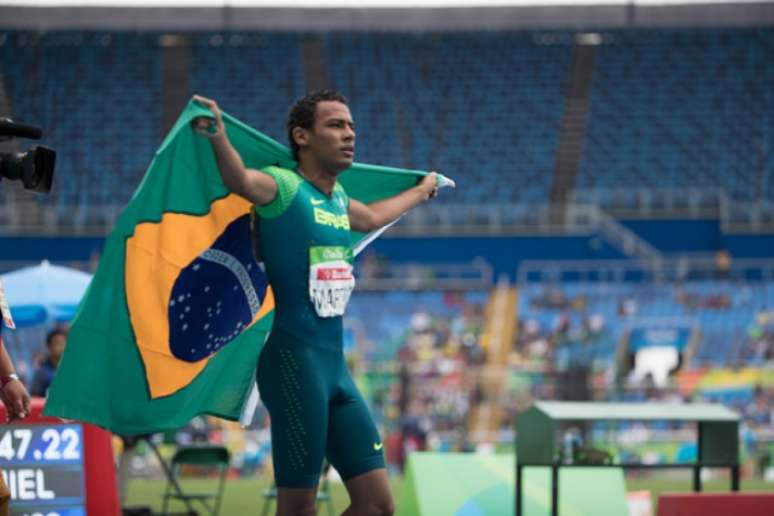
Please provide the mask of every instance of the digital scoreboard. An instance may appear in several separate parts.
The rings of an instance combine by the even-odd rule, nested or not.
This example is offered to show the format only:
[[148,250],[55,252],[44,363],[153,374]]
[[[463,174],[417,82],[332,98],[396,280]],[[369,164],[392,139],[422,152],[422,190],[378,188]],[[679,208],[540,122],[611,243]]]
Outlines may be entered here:
[[86,516],[85,506],[83,426],[78,424],[45,424],[23,425],[0,425],[0,469],[11,494],[11,514],[17,516]]

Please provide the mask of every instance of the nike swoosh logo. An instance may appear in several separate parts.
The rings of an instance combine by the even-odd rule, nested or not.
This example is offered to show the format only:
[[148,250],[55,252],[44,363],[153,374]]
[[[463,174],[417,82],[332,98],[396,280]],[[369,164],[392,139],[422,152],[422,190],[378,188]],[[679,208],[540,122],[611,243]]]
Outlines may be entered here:
[[311,204],[315,206],[319,205],[325,202],[325,200],[319,199],[311,199]]
[[375,443],[374,442],[373,447],[375,451],[380,451],[383,447],[383,443]]

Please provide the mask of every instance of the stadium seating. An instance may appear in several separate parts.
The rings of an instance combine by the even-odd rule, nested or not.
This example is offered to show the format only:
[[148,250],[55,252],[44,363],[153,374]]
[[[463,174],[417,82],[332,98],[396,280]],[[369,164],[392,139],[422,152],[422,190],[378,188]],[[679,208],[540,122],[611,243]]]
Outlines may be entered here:
[[774,183],[770,178],[774,155],[770,150],[774,141],[774,100],[768,87],[774,79],[771,54],[774,49],[774,33],[765,29],[684,29],[661,31],[622,31],[606,34],[605,43],[599,47],[591,94],[585,150],[577,185],[581,188],[723,188],[732,198],[754,200],[774,197]]
[[[463,327],[457,327],[467,307],[476,307],[480,312],[488,297],[488,292],[469,292],[457,295],[434,291],[416,292],[359,292],[355,291],[348,307],[346,327],[359,326],[364,332],[363,337],[375,346],[364,355],[369,360],[395,359],[399,349],[405,345],[408,336],[412,331],[412,319],[415,314],[426,314],[434,321],[431,325],[433,331],[443,329],[462,338]],[[476,341],[481,329],[480,320],[476,332]]]
[[572,49],[567,38],[554,45],[547,45],[534,33],[498,33],[459,34],[333,34],[328,37],[330,80],[333,86],[349,94],[360,129],[358,159],[405,167],[440,170],[455,178],[460,187],[458,195],[444,197],[451,202],[500,203],[547,201],[564,104],[564,88]]
[[[601,371],[614,363],[616,346],[633,321],[678,321],[700,329],[700,341],[693,365],[761,364],[766,361],[755,348],[755,328],[759,328],[761,334],[772,331],[771,321],[761,324],[756,315],[774,308],[774,282],[742,284],[719,281],[698,281],[684,284],[606,284],[572,283],[553,287],[527,285],[520,289],[519,317],[524,326],[531,326],[536,330],[533,338],[551,338],[560,344],[557,353],[558,366],[565,367],[573,363],[593,366]],[[592,332],[587,329],[591,316],[598,316],[604,325],[599,331]],[[562,317],[567,317],[568,327],[563,336],[557,336],[559,322]],[[622,316],[620,312],[624,303],[629,303],[635,312],[628,316]],[[549,292],[555,301],[551,304],[546,303]]]
[[[457,179],[460,189],[438,202],[480,204],[546,203],[551,189],[574,41],[572,32],[516,32],[396,33],[331,33],[321,39],[328,83],[348,95],[358,127],[358,160],[398,166],[440,170]],[[774,69],[769,58],[774,49],[774,33],[765,29],[672,29],[604,32],[593,73],[585,147],[575,188],[723,188],[733,199],[774,199],[774,152],[774,98],[766,87],[774,81]],[[161,140],[162,49],[158,33],[67,32],[0,32],[0,69],[16,119],[43,126],[46,142],[59,150],[56,193],[39,201],[56,206],[60,220],[77,223],[111,220],[114,211],[103,206],[127,203]],[[284,124],[287,108],[310,84],[298,33],[229,32],[221,33],[190,33],[191,55],[189,90],[216,98],[225,110],[281,141],[286,141]]]
[[55,203],[56,213],[59,222],[81,224],[87,221],[99,221],[104,214],[101,210],[103,205],[126,202],[139,183],[161,139],[160,120],[161,61],[156,37],[150,34],[70,32],[41,33],[7,33],[0,36],[0,61],[14,115],[17,120],[41,126],[45,130],[42,143],[52,145],[58,151],[56,187],[51,196],[40,196],[40,203]]
[[190,94],[197,93],[215,99],[223,110],[283,143],[287,142],[285,123],[288,109],[292,102],[304,93],[304,74],[297,36],[291,33],[230,33],[226,34],[193,34],[191,40],[192,57],[190,84]]

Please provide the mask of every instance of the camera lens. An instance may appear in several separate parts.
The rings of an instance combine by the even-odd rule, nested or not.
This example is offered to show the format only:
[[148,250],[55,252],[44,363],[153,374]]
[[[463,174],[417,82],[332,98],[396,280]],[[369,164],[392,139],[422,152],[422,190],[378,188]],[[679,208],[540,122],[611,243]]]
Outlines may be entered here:
[[12,154],[0,154],[0,178],[4,177],[10,180],[21,180],[26,189],[42,193],[50,192],[52,185],[56,154],[54,150],[43,146],[39,146],[27,152]]
[[22,182],[26,188],[37,192],[44,193],[50,192],[52,186],[56,154],[54,150],[43,146],[39,146],[28,152],[24,159],[24,164],[22,170]]

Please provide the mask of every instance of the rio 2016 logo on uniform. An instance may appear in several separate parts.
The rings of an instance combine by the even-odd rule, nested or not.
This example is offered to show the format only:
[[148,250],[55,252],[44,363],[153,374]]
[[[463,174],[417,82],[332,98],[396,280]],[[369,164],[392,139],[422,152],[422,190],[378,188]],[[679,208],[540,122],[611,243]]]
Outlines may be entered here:
[[234,195],[212,202],[209,212],[203,215],[164,213],[161,222],[140,223],[126,244],[126,290],[130,319],[144,367],[151,397],[156,398],[172,394],[190,384],[217,352],[234,341],[244,332],[273,309],[274,301],[262,266],[254,258],[250,233],[250,204]]
[[314,219],[317,224],[319,224],[332,227],[336,229],[350,230],[350,223],[348,214],[337,215],[321,208],[315,207],[314,210]]
[[327,247],[323,249],[323,258],[326,260],[341,260],[345,259],[345,252],[343,248],[331,247]]

